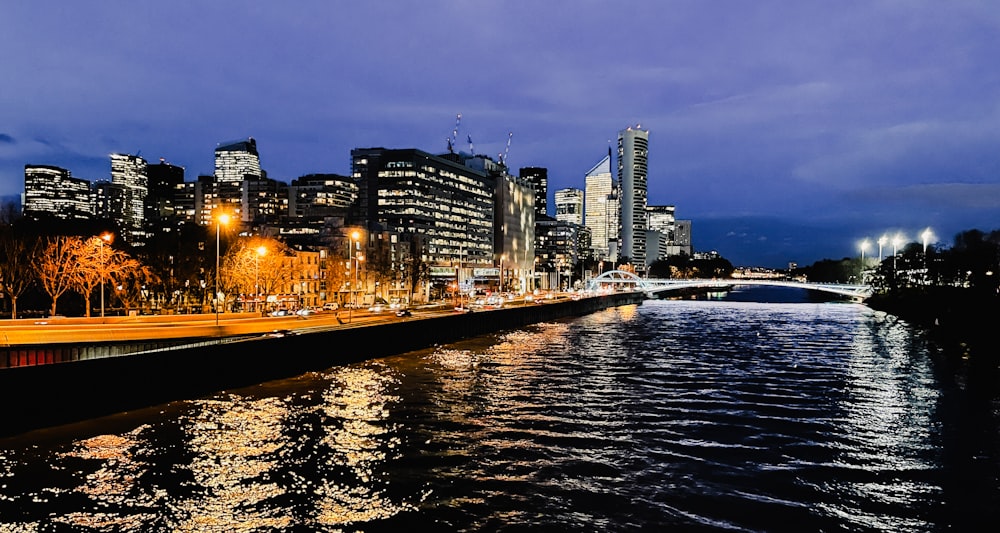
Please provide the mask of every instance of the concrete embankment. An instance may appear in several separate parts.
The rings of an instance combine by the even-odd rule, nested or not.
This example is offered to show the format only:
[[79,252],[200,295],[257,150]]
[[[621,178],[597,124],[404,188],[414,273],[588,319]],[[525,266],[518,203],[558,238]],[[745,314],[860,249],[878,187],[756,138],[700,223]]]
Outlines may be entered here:
[[619,293],[580,299],[514,307],[474,313],[457,313],[430,318],[414,318],[361,327],[346,327],[304,334],[262,335],[249,340],[63,363],[0,369],[0,399],[5,407],[0,414],[0,436],[9,436],[37,429],[79,421],[183,399],[200,397],[219,391],[326,369],[337,365],[395,354],[532,324],[586,314],[610,307],[639,304],[645,299],[644,293]]

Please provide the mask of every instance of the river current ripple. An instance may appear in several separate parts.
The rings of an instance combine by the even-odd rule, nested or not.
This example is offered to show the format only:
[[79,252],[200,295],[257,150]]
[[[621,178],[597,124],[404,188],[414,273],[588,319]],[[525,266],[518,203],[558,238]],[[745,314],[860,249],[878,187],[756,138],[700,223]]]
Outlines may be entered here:
[[350,364],[302,376],[20,436],[0,442],[0,531],[367,531],[732,531],[859,532],[992,531],[1000,515],[997,413],[994,404],[974,405],[953,381],[935,370],[936,349],[917,331],[902,321],[860,305],[837,303],[773,304],[707,301],[652,301],[391,357]]

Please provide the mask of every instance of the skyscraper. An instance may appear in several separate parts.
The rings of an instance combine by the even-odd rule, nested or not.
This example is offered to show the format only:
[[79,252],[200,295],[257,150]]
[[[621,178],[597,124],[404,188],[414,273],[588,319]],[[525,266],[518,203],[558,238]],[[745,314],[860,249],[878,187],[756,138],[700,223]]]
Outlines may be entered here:
[[144,224],[146,211],[145,201],[148,191],[147,161],[137,155],[121,154],[111,154],[111,183],[124,188],[124,209],[122,213],[112,215],[122,226],[123,237],[128,243],[139,244],[144,240],[145,234]]
[[[611,219],[610,210],[618,208],[612,201],[614,182],[611,170],[611,150],[609,146],[608,154],[585,174],[585,208],[584,224],[591,230],[592,240],[592,246],[595,258],[601,260],[609,258],[609,242],[611,228],[609,224]],[[616,223],[613,231],[617,231]]]
[[24,169],[25,183],[24,192],[21,200],[23,215],[27,218],[34,220],[49,218],[69,220],[86,220],[93,217],[94,211],[91,200],[90,181],[72,177],[69,170],[54,166],[44,165],[25,165]]
[[619,256],[623,258],[628,258],[637,273],[645,273],[646,251],[645,243],[647,224],[647,185],[648,131],[636,126],[620,131],[618,137],[618,178],[621,210]]
[[152,165],[147,165],[148,191],[146,198],[146,212],[145,221],[147,229],[151,232],[157,232],[173,226],[177,220],[177,196],[183,192],[184,174],[184,167],[172,165],[161,158],[158,164]]
[[554,199],[556,210],[556,214],[555,218],[560,221],[568,222],[579,225],[583,225],[583,221],[584,195],[582,190],[575,188],[566,188],[555,191],[554,195]]
[[535,200],[535,211],[537,215],[547,216],[547,168],[541,167],[524,167],[519,169],[519,176],[522,180],[526,180],[534,188],[536,197]]
[[249,177],[259,178],[265,176],[261,169],[260,160],[255,141],[252,137],[245,141],[235,141],[219,145],[215,150],[215,166],[214,177],[219,182],[240,182]]

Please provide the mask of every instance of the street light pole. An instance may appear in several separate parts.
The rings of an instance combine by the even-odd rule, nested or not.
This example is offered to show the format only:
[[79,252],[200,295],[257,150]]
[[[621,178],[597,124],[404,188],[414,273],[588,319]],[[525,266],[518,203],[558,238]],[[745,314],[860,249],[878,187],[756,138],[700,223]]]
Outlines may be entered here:
[[254,304],[255,302],[254,310],[257,311],[257,305],[258,299],[260,295],[259,278],[259,262],[260,258],[267,254],[267,248],[263,245],[256,248],[255,265],[255,285]]
[[229,220],[229,214],[220,214],[217,218],[217,230],[216,255],[215,290],[215,305],[216,325],[219,326],[220,282],[220,229],[223,224],[228,224]]
[[104,249],[106,245],[111,243],[113,236],[111,233],[105,232],[100,237],[100,245],[102,269],[101,274],[101,317],[104,318],[105,314],[105,302],[104,298],[107,261],[106,254]]
[[879,264],[881,264],[883,257],[883,246],[887,243],[888,239],[886,235],[882,235],[877,241],[879,248]]
[[357,306],[357,289],[359,264],[357,256],[357,248],[360,235],[358,231],[354,231],[351,235],[351,258],[353,262],[353,269],[354,281],[352,285],[352,308],[349,315],[349,320],[352,320],[353,316],[353,308]]
[[898,245],[902,243],[902,238],[898,233],[892,238],[893,252],[893,271],[897,270],[896,269],[896,259],[897,249]]

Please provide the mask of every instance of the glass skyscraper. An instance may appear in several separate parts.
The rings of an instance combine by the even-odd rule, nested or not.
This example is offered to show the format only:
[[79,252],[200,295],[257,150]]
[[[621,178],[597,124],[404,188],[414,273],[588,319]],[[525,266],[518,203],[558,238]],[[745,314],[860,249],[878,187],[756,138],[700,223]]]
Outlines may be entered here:
[[610,148],[607,155],[585,174],[585,183],[584,224],[590,229],[592,237],[592,247],[595,258],[600,260],[609,259],[609,241],[612,231],[617,232],[617,223],[612,227],[610,223],[612,219],[612,211],[617,212],[617,205],[614,201],[614,181],[611,170],[611,153]]
[[647,185],[648,131],[636,126],[620,131],[618,137],[618,178],[621,210],[619,256],[623,258],[627,258],[638,274],[646,271],[646,248],[645,244],[647,224]]

